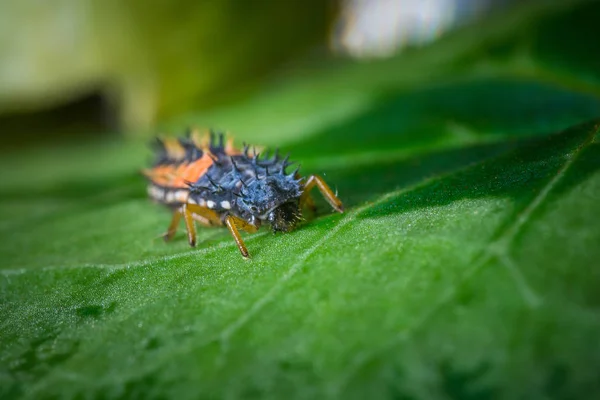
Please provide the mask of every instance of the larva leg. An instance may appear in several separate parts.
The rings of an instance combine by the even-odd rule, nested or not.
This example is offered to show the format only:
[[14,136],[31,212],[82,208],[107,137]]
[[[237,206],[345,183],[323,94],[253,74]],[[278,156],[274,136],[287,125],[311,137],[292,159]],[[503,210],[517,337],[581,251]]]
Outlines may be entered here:
[[236,243],[240,252],[244,258],[249,258],[250,256],[246,246],[236,226],[236,221],[240,219],[230,215],[225,218],[225,223]]
[[195,219],[206,225],[222,225],[219,215],[214,211],[204,207],[194,204],[184,204],[181,208],[181,213],[183,214],[190,246],[194,247],[196,243],[196,234]]
[[223,224],[220,217],[218,213],[206,207],[195,204],[185,204],[186,209],[192,213],[192,217],[197,221],[207,226],[222,226]]
[[[205,207],[194,204],[184,204],[181,209],[185,222],[188,235],[188,239],[191,246],[195,246],[196,242],[196,236],[195,219],[205,224],[213,225],[224,225],[218,213]],[[258,231],[258,226],[253,225],[237,217],[229,215],[225,218],[224,222],[232,235],[241,253],[244,258],[249,258],[249,253],[238,230],[238,228],[250,233]]]
[[195,222],[191,212],[188,208],[186,203],[181,207],[184,218],[186,228],[188,239],[190,246],[195,247],[196,243],[196,231]]
[[304,194],[300,199],[300,208],[307,206],[312,212],[316,212],[317,208],[315,203],[310,193],[309,193],[304,196]]
[[173,212],[173,216],[168,228],[167,232],[163,234],[162,238],[166,241],[167,241],[171,240],[174,236],[177,230],[182,214],[179,208]]
[[235,216],[230,216],[226,217],[229,218],[235,223],[236,227],[245,231],[249,233],[253,233],[257,231],[259,228],[259,226],[254,225],[242,219]]
[[306,203],[307,199],[310,195],[310,191],[313,187],[317,186],[319,190],[324,197],[334,209],[338,212],[343,213],[344,209],[343,205],[341,201],[321,177],[317,175],[312,175],[308,177],[306,182],[304,186],[304,191],[300,199],[300,204]]

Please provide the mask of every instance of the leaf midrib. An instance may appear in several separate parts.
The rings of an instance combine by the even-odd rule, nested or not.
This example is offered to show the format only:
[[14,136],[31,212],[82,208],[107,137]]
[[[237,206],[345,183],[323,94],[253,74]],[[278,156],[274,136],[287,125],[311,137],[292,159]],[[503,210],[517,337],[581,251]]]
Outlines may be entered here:
[[[495,257],[509,257],[509,248],[515,238],[530,219],[532,215],[543,203],[548,198],[550,193],[554,190],[585,148],[593,143],[596,135],[600,129],[590,129],[590,133],[585,137],[580,146],[565,156],[566,160],[553,177],[546,183],[532,200],[517,217],[513,223],[507,226],[497,239],[491,242],[473,262],[471,267],[459,278],[457,282],[443,293],[430,309],[421,315],[413,324],[403,331],[393,340],[365,354],[358,354],[350,364],[347,370],[340,374],[340,378],[330,386],[329,391],[334,394],[338,394],[357,371],[377,355],[389,350],[402,342],[407,341],[433,317],[449,304],[458,290],[485,266],[490,264]],[[513,270],[508,272],[519,290],[522,283],[513,276]],[[532,306],[522,291],[518,290],[526,306]],[[543,299],[539,299],[534,308],[542,305]],[[519,277],[525,282],[523,274],[518,270]],[[500,259],[502,266],[508,267]]]

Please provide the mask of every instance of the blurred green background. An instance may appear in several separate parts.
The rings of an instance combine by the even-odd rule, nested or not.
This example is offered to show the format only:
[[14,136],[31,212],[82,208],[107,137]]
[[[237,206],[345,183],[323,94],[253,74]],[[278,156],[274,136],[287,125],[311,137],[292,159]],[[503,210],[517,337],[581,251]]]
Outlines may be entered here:
[[470,2],[458,0],[438,0],[422,2],[412,0],[388,1],[327,0],[285,1],[262,0],[176,1],[27,0],[19,1],[0,1],[0,128],[5,144],[78,138],[99,133],[149,134],[157,125],[185,113],[200,113],[253,96],[267,82],[272,83],[288,75],[309,74],[343,60],[352,58],[367,59],[389,57],[404,46],[426,44],[453,27],[505,8],[509,2],[505,0]]
[[98,131],[115,131],[133,133],[153,128],[156,123],[185,111],[207,109],[242,96],[262,81],[268,73],[281,68],[292,59],[300,59],[325,45],[339,5],[334,1],[311,0],[305,1],[248,1],[235,0],[213,1],[137,1],[65,0],[47,1],[26,0],[22,1],[1,1],[0,6],[0,124],[5,135],[10,132],[12,136],[39,136]]

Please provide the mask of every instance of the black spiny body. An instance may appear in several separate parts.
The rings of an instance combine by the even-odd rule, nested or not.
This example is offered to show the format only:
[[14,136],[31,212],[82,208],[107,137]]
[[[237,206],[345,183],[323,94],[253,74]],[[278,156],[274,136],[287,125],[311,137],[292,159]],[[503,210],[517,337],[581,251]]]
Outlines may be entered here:
[[293,229],[302,216],[299,207],[299,199],[303,192],[302,178],[298,177],[297,170],[287,174],[285,169],[291,165],[287,158],[281,159],[276,152],[272,157],[265,156],[262,160],[259,155],[249,155],[247,145],[241,155],[227,155],[222,146],[211,149],[214,157],[214,161],[210,168],[195,182],[190,184],[190,193],[188,202],[204,206],[221,214],[230,214],[240,218],[257,227],[262,223],[267,222],[271,224],[273,231],[280,231],[287,232]]
[[182,216],[185,222],[189,242],[193,246],[196,240],[195,221],[210,226],[226,226],[233,236],[240,251],[246,259],[249,255],[238,229],[253,233],[264,223],[268,223],[274,232],[288,232],[295,228],[302,215],[303,206],[315,207],[309,191],[316,186],[336,211],[343,212],[343,205],[320,176],[312,175],[304,179],[298,173],[298,169],[288,173],[286,169],[291,165],[287,156],[281,159],[276,151],[272,156],[266,155],[262,158],[253,151],[251,155],[247,146],[241,151],[235,150],[230,140],[225,146],[222,133],[217,138],[212,132],[209,138],[202,139],[190,134],[187,138],[157,140],[156,160],[151,169],[143,171],[150,181],[148,189],[151,198],[174,209],[173,219],[165,236],[165,240],[172,239]]

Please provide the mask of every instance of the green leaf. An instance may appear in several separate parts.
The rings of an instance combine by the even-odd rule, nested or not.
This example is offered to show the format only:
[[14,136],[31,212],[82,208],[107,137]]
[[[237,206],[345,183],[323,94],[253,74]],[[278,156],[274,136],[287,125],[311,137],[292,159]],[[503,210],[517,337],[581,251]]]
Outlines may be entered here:
[[[322,201],[319,213],[289,235],[273,235],[266,232],[245,236],[253,259],[243,261],[226,230],[202,229],[196,250],[188,247],[182,232],[168,245],[157,238],[169,222],[169,214],[146,199],[143,179],[137,173],[149,155],[143,143],[109,142],[65,146],[2,157],[1,166],[8,173],[0,190],[1,269],[0,276],[0,398],[447,398],[470,399],[513,398],[594,398],[600,396],[600,268],[600,224],[600,92],[593,57],[557,42],[557,32],[580,16],[599,12],[598,3],[582,2],[572,8],[538,8],[511,22],[512,30],[500,23],[460,32],[432,46],[397,59],[368,64],[344,64],[304,77],[291,77],[283,87],[273,87],[240,104],[199,116],[184,116],[180,121],[215,122],[240,131],[240,139],[285,147],[303,164],[304,173],[320,173],[338,190],[348,209],[344,215],[332,214]],[[597,47],[595,19],[579,19],[569,38]]]

